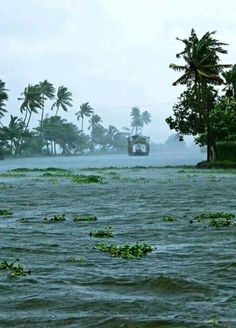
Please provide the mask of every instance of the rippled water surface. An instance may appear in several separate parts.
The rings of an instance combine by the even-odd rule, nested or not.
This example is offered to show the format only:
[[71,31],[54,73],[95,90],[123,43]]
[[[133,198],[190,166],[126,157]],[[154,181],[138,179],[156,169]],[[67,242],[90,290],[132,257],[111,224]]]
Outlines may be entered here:
[[[0,181],[0,208],[10,209],[14,215],[7,217],[0,217],[0,261],[18,259],[28,269],[32,271],[30,275],[19,277],[9,277],[4,270],[0,270],[0,327],[97,327],[106,328],[129,327],[136,328],[213,327],[232,328],[236,327],[236,289],[235,226],[230,226],[219,228],[208,226],[207,222],[189,223],[192,217],[203,212],[222,211],[236,214],[236,176],[234,171],[201,171],[191,168],[145,168],[145,166],[161,164],[152,158],[135,159],[130,157],[127,161],[123,155],[112,157],[87,158],[27,159],[2,161]],[[99,174],[105,179],[103,184],[78,184],[72,181],[71,176],[43,176],[43,172],[29,172],[17,175],[5,174],[8,168],[21,167],[46,167],[51,166],[71,169],[74,174]],[[131,260],[112,257],[93,248],[99,242],[124,244],[123,243],[145,242],[154,247],[153,252],[142,258]],[[89,236],[90,231],[111,226],[115,236],[111,239],[99,239]],[[97,222],[73,222],[72,216],[79,213],[97,215]],[[65,222],[49,223],[45,222],[44,217],[62,213],[66,215]],[[162,221],[165,215],[172,215],[177,219],[173,222]],[[123,168],[100,169],[103,166],[123,166]],[[84,170],[85,167],[101,167],[96,170]],[[77,261],[71,262],[70,257],[76,257]],[[144,168],[134,168],[135,165],[142,165]]]

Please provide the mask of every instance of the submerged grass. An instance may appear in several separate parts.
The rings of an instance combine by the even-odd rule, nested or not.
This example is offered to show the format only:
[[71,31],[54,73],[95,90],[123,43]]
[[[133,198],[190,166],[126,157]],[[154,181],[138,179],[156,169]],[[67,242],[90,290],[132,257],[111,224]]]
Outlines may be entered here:
[[153,248],[147,244],[146,243],[142,244],[136,243],[132,245],[125,244],[123,245],[119,245],[113,244],[109,245],[102,243],[95,245],[95,249],[105,252],[110,253],[111,256],[116,257],[120,257],[128,259],[132,259],[144,256],[145,255],[153,250]]

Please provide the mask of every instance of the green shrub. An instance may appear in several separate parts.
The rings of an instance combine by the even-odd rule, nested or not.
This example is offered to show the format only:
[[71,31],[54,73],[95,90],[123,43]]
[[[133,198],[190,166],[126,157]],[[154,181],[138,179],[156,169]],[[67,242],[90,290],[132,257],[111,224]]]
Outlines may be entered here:
[[226,141],[222,142],[218,142],[216,146],[217,148],[216,160],[219,161],[223,161],[228,160],[234,162],[236,162],[236,142],[234,141]]

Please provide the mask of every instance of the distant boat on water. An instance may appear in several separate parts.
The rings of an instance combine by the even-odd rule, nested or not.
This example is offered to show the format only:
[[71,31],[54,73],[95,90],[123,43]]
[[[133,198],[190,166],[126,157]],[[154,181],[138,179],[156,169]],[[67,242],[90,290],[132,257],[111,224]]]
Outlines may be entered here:
[[129,156],[147,156],[149,155],[150,147],[150,137],[145,136],[141,135],[132,135],[134,136],[130,136],[127,138],[128,144],[128,152]]

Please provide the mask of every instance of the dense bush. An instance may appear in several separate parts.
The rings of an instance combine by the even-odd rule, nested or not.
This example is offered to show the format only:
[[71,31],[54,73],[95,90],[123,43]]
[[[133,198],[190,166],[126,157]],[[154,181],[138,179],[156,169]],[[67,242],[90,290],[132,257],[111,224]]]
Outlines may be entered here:
[[230,161],[236,162],[236,141],[226,141],[222,142],[218,142],[217,145],[217,149],[216,160],[219,161],[229,160]]

